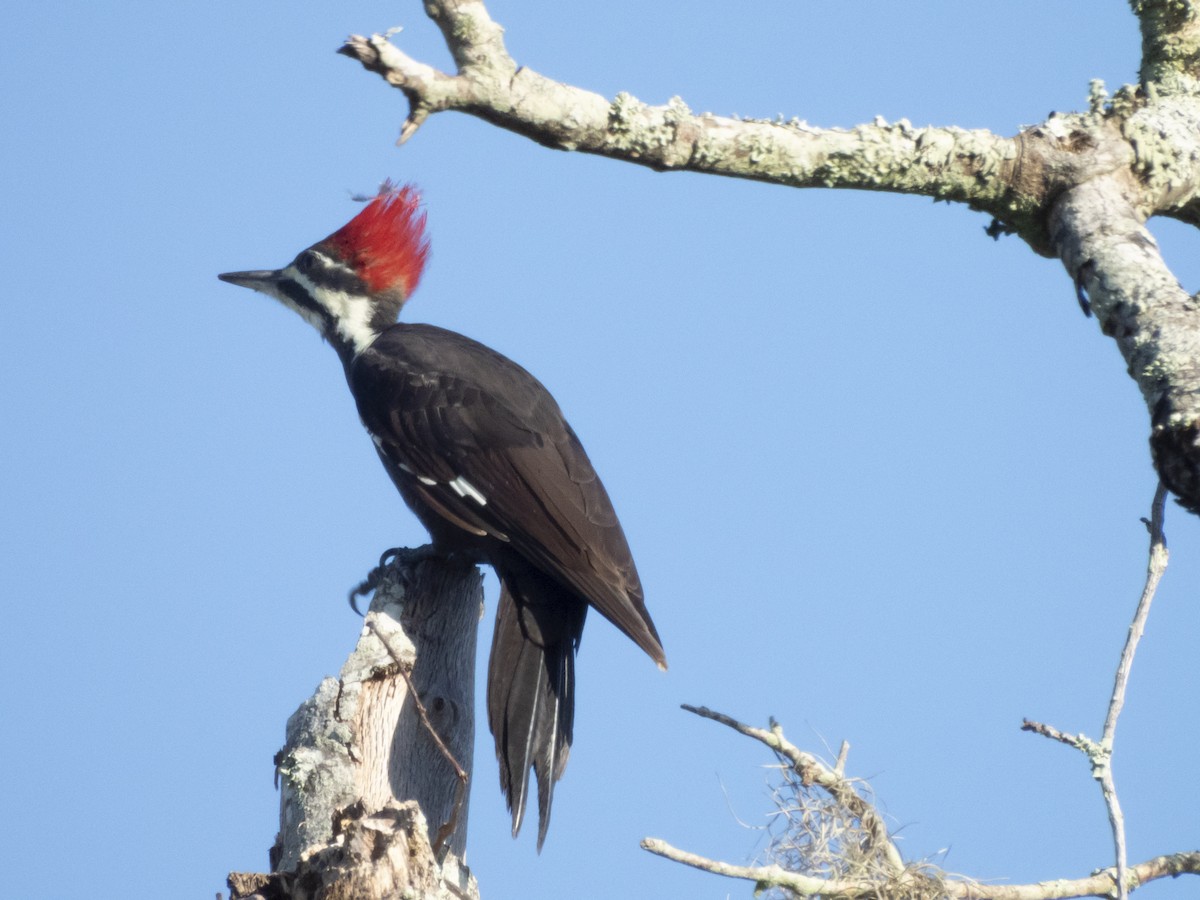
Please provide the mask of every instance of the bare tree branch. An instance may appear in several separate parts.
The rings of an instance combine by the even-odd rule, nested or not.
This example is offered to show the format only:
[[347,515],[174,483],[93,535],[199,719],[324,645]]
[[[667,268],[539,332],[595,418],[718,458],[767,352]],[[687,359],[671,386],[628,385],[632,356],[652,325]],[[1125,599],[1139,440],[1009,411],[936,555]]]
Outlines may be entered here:
[[1088,756],[1093,776],[1100,784],[1108,813],[1113,836],[1116,865],[1114,873],[1119,900],[1126,900],[1130,886],[1127,867],[1127,853],[1124,820],[1112,770],[1112,759],[1117,722],[1124,703],[1129,675],[1138,644],[1143,633],[1153,598],[1168,561],[1163,524],[1166,489],[1160,482],[1153,499],[1150,520],[1144,520],[1150,534],[1150,542],[1146,581],[1133,618],[1117,669],[1107,714],[1100,741],[1094,741],[1081,734],[1065,734],[1054,727],[1025,719],[1022,728],[1071,746]]
[[515,62],[504,47],[503,32],[479,0],[434,0],[425,7],[442,32],[460,70],[452,76],[410,58],[382,35],[350,37],[339,52],[356,59],[407,94],[412,110],[402,129],[401,142],[409,139],[430,113],[452,109],[467,112],[551,147],[617,158],[659,170],[684,170],[773,182],[796,187],[836,187],[894,191],[965,202],[1007,218],[1030,212],[1041,202],[1017,190],[1035,184],[1012,179],[1022,148],[1014,141],[985,131],[954,128],[916,128],[906,121],[889,124],[880,119],[848,130],[818,128],[796,119],[789,122],[736,119],[691,111],[679,96],[660,106],[650,106],[623,91],[610,101],[595,93],[557,82]]
[[1190,0],[1131,0],[1130,5],[1140,24],[1143,38],[1141,76],[1142,84],[1155,83],[1162,91],[1195,93],[1200,72],[1200,24],[1195,3]]
[[874,896],[879,887],[878,883],[814,877],[788,871],[778,865],[762,866],[736,866],[677,849],[659,839],[646,838],[641,841],[642,848],[659,856],[719,875],[753,881],[755,893],[772,888],[784,888],[802,896],[818,896],[832,898],[853,898]]
[[1131,175],[1088,180],[1065,193],[1055,205],[1050,218],[1051,241],[1056,245],[1065,267],[1086,297],[1106,334],[1113,336],[1151,412],[1151,447],[1161,478],[1189,509],[1200,511],[1200,301],[1185,292],[1164,262],[1154,239],[1146,229],[1137,210]]
[[[1159,213],[1200,221],[1200,211],[1191,208],[1200,192],[1200,161],[1192,151],[1198,110],[1195,92],[1184,98],[1157,77],[1177,74],[1188,63],[1195,22],[1179,20],[1180,0],[1135,1],[1151,65],[1139,91],[1125,86],[1110,103],[1101,83],[1095,81],[1087,116],[1055,116],[1011,139],[986,131],[912,126],[906,119],[890,124],[878,119],[849,130],[817,128],[799,119],[767,121],[693,113],[679,96],[660,106],[648,105],[624,91],[612,99],[549,79],[510,57],[502,31],[480,0],[429,0],[424,9],[441,30],[458,70],[451,75],[413,59],[389,41],[398,29],[369,37],[352,35],[339,50],[405,93],[412,109],[401,131],[401,143],[409,138],[432,112],[463,111],[553,148],[598,154],[661,170],[695,171],[804,187],[856,188],[914,194],[962,202],[996,216],[1006,229],[1019,232],[1040,252],[1053,255],[1044,242],[1044,216],[1051,201],[1060,191],[1100,174],[1128,169],[1135,156],[1146,192],[1138,207],[1144,216]],[[1116,157],[1088,137],[1089,128],[1108,117],[1129,142]]]
[[[860,874],[828,874],[794,870],[777,863],[763,866],[736,866],[681,850],[657,838],[645,838],[641,847],[662,857],[723,876],[753,881],[757,892],[777,887],[798,896],[843,900],[929,900],[947,898],[966,900],[1061,900],[1086,897],[1111,897],[1116,883],[1124,883],[1130,892],[1154,880],[1186,874],[1200,875],[1200,851],[1161,856],[1131,867],[1123,865],[1124,878],[1120,880],[1117,868],[1099,870],[1086,877],[1017,885],[989,885],[940,873],[931,866],[905,863],[885,830],[881,816],[842,773],[843,756],[839,753],[839,765],[834,769],[787,741],[779,724],[772,722],[769,730],[753,727],[707,708],[686,706],[682,708],[727,726],[766,745],[793,768],[804,786],[815,785],[835,797],[861,821],[864,828],[853,837],[867,840],[886,850],[888,865],[882,869],[866,869]],[[1081,749],[1099,750],[1100,745],[1080,735],[1069,735],[1037,723],[1027,723],[1029,729]]]
[[[659,839],[647,838],[640,843],[643,848],[659,856],[715,874],[754,882],[756,892],[772,888],[782,888],[800,897],[816,897],[841,900],[882,900],[918,897],[911,886],[897,888],[873,882],[822,879],[790,872],[777,865],[753,867],[732,865],[680,850]],[[1084,878],[1019,885],[984,885],[977,882],[946,880],[939,883],[940,896],[960,900],[1067,900],[1077,898],[1111,896],[1115,871],[1107,868]],[[1130,868],[1132,884],[1139,887],[1159,879],[1187,874],[1200,875],[1200,851],[1156,857]]]

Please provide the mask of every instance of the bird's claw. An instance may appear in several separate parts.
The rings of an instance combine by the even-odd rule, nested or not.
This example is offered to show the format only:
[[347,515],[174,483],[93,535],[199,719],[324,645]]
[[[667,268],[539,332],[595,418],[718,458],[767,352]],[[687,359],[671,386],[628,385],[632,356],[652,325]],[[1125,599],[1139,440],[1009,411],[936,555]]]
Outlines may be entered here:
[[434,551],[430,544],[417,548],[394,547],[384,551],[380,556],[378,565],[372,569],[361,583],[351,590],[348,597],[351,608],[359,615],[363,615],[358,606],[358,600],[372,593],[379,585],[385,571],[398,563],[413,565],[433,555]]
[[349,592],[348,599],[350,605],[353,611],[360,616],[364,615],[362,611],[358,608],[358,598],[366,596],[375,590],[378,585],[381,570],[383,566],[374,568],[363,581]]

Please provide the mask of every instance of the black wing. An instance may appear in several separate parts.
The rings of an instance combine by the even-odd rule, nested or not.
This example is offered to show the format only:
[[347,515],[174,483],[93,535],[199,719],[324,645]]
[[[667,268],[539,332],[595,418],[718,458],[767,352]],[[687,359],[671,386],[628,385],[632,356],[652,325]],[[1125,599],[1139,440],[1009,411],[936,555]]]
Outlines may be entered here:
[[419,496],[435,514],[465,535],[503,543],[536,567],[580,595],[631,638],[662,667],[666,665],[661,643],[644,604],[642,587],[625,537],[607,494],[583,448],[548,391],[522,367],[467,337],[432,326],[399,324],[387,330],[352,363],[347,372],[363,421],[406,497]]

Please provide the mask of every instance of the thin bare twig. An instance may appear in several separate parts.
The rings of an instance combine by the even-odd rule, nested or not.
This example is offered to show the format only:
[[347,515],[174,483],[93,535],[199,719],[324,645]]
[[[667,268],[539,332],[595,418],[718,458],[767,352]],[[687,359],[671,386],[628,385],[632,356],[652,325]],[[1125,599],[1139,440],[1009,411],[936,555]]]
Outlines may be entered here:
[[[815,784],[825,790],[853,816],[860,821],[873,846],[881,852],[891,873],[898,875],[906,869],[901,853],[889,836],[883,819],[870,803],[855,789],[853,783],[838,770],[830,767],[813,755],[801,750],[786,739],[778,723],[772,722],[770,731],[744,724],[724,714],[702,707],[695,707],[684,704],[682,708],[699,716],[716,721],[763,743],[790,763],[804,786]],[[844,765],[844,757],[839,760],[839,765]]]
[[837,775],[844,777],[846,764],[850,745],[848,741],[843,740],[839,752],[834,768]]
[[1100,784],[1112,830],[1116,864],[1114,874],[1119,900],[1127,900],[1130,884],[1124,819],[1112,770],[1112,757],[1117,722],[1124,704],[1129,677],[1138,644],[1143,634],[1153,598],[1169,559],[1163,527],[1167,490],[1160,481],[1152,501],[1151,518],[1143,521],[1149,531],[1150,542],[1146,581],[1136,609],[1118,665],[1101,739],[1095,742],[1081,733],[1077,735],[1062,732],[1052,726],[1025,719],[1021,728],[1075,748],[1088,756],[1093,776]]
[[1150,535],[1150,545],[1146,581],[1122,654],[1116,674],[1113,692],[1101,740],[1111,743],[1115,733],[1117,721],[1124,704],[1127,684],[1137,646],[1143,634],[1151,603],[1168,562],[1169,557],[1163,528],[1167,490],[1160,481],[1152,503],[1151,518],[1143,521]]
[[1063,732],[1052,726],[1025,718],[1022,723],[1021,730],[1039,734],[1047,738],[1070,746],[1090,756],[1106,752],[1101,744],[1086,737],[1086,735]]
[[1150,535],[1150,542],[1146,581],[1120,659],[1114,681],[1114,686],[1100,744],[1108,750],[1108,758],[1103,766],[1099,768],[1098,776],[1108,811],[1116,855],[1118,895],[1119,900],[1128,900],[1127,851],[1124,819],[1111,769],[1111,757],[1117,722],[1124,703],[1129,676],[1138,644],[1143,634],[1152,601],[1168,561],[1168,554],[1163,528],[1164,510],[1167,491],[1165,486],[1160,480],[1153,500],[1150,520],[1145,522]]
[[368,616],[366,622],[367,626],[382,644],[395,663],[399,673],[406,683],[409,692],[422,724],[429,734],[442,755],[452,767],[458,780],[452,812],[448,820],[438,828],[432,848],[435,854],[439,854],[443,846],[456,829],[459,816],[465,800],[469,776],[455,758],[435,728],[412,680],[409,667],[402,659],[400,654],[394,649],[386,635],[378,628],[374,619]]

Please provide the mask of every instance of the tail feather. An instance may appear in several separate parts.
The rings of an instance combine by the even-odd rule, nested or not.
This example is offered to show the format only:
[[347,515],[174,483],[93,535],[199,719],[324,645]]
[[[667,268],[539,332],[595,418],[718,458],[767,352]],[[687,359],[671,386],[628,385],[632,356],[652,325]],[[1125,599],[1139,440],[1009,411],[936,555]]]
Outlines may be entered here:
[[500,769],[500,781],[512,817],[514,838],[520,830],[528,796],[530,769],[536,775],[538,798],[538,850],[543,846],[549,823],[555,783],[565,770],[572,739],[574,704],[574,657],[587,608],[586,603],[547,578],[500,571],[501,589],[489,666],[487,709]]

